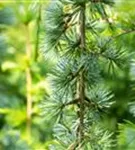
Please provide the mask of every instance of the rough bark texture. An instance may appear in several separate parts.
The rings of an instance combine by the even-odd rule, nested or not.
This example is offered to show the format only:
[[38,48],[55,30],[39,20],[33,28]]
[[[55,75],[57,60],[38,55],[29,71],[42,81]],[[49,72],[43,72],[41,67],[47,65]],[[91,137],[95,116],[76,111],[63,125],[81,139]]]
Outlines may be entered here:
[[[84,107],[85,99],[85,89],[84,78],[84,74],[83,69],[80,73],[79,80],[79,98],[80,104],[79,115],[80,119],[79,117],[80,121],[79,130],[79,144],[81,144],[83,140],[84,134],[84,113],[85,105]],[[81,6],[80,19],[80,34],[81,42],[80,44],[82,52],[85,50],[85,5],[83,6]]]

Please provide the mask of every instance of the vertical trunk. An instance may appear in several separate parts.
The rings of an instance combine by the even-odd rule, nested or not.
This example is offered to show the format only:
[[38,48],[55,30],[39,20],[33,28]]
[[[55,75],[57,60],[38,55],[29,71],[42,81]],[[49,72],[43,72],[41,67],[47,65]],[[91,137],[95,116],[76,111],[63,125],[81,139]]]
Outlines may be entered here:
[[37,21],[36,24],[37,22],[37,27],[36,38],[35,49],[35,53],[34,60],[37,61],[38,55],[39,41],[39,36],[40,28],[41,14],[41,5],[39,2],[39,6],[38,15]]
[[[80,103],[79,101],[80,105],[79,116],[80,121],[79,130],[79,143],[82,143],[84,135],[84,112],[85,106],[84,107],[85,94],[85,89],[84,78],[84,74],[83,69],[80,73],[79,82],[79,97]],[[80,33],[81,43],[81,47],[82,53],[85,49],[85,5],[83,6],[81,6],[80,19]]]
[[30,38],[29,26],[27,25],[25,26],[26,32],[26,49],[27,63],[28,63],[26,69],[26,90],[27,94],[26,92],[27,96],[27,110],[26,114],[27,120],[26,124],[27,124],[26,126],[28,139],[30,138],[31,134],[31,123],[32,107],[32,97],[31,92],[32,84],[32,80],[30,68],[31,51],[31,47]]

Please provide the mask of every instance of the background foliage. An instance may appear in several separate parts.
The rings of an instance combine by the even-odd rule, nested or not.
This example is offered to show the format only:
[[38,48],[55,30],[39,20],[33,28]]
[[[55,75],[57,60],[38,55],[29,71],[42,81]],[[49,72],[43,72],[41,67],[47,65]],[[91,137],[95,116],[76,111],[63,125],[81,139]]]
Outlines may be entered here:
[[[48,6],[49,1],[24,1],[12,0],[7,2],[2,0],[0,3],[0,84],[0,149],[5,150],[40,150],[54,149],[59,150],[65,149],[65,145],[73,142],[75,137],[75,133],[70,133],[68,129],[59,122],[60,116],[59,106],[66,101],[56,101],[56,96],[58,97],[63,91],[72,90],[69,84],[72,76],[68,75],[71,71],[74,73],[79,69],[75,67],[71,69],[75,61],[68,61],[64,59],[56,66],[59,56],[56,54],[61,50],[60,47],[48,53],[48,52],[52,47],[63,32],[62,23],[63,6],[59,5],[59,6],[54,3]],[[111,98],[116,102],[109,108],[109,112],[105,114],[102,123],[103,129],[93,126],[89,129],[93,139],[91,138],[93,149],[99,144],[103,150],[105,149],[102,144],[109,136],[113,137],[115,145],[115,149],[130,150],[135,149],[135,96],[134,91],[135,87],[134,78],[135,73],[134,54],[135,22],[134,24],[135,12],[134,8],[135,4],[133,0],[128,1],[124,0],[114,1],[115,3],[111,9],[106,8],[109,16],[104,13],[101,6],[97,3],[93,6],[91,6],[91,11],[97,12],[93,18],[96,16],[99,20],[102,18],[99,24],[96,20],[87,23],[87,30],[90,30],[94,34],[100,34],[97,41],[88,34],[88,42],[92,43],[88,49],[94,48],[98,53],[98,50],[105,50],[104,55],[109,60],[102,58],[98,67],[96,63],[91,65],[85,64],[92,70],[97,70],[96,74],[88,74],[91,83],[95,83],[100,82],[94,79],[100,79],[98,70],[106,63],[106,67],[102,70],[102,74],[105,79],[105,87],[103,86],[94,88],[88,96],[92,98],[99,89],[105,89],[98,93],[101,98],[106,101]],[[69,42],[69,48],[63,41],[62,45],[66,50],[66,57],[73,60],[78,55],[76,47],[76,35],[68,32]],[[31,120],[30,133],[28,133],[27,106],[27,93],[32,97]],[[72,125],[71,118],[77,116],[72,112],[73,107],[65,110],[68,116],[65,121],[68,126]],[[29,68],[31,81],[32,81],[30,91],[27,91],[26,69]],[[97,61],[92,56],[82,58],[80,62],[89,62],[89,58],[93,58],[93,62]],[[70,6],[64,8],[64,12],[68,14],[72,10]],[[26,52],[27,46],[31,48],[31,54],[29,58]],[[108,0],[103,0],[103,3],[112,5],[112,2]],[[56,94],[50,100],[50,96],[56,88]],[[61,30],[55,30],[58,28],[52,28],[57,24],[59,24]],[[91,149],[91,145],[86,145],[85,149]],[[61,146],[60,140],[64,140],[64,146]],[[101,136],[103,141],[101,141],[95,133]],[[53,78],[53,86],[50,82],[50,78]],[[106,88],[108,87],[111,92],[106,92]],[[74,0],[74,5],[77,5],[78,1]],[[106,43],[109,42],[111,43],[107,48]],[[106,22],[106,17],[108,18],[110,23]],[[107,140],[108,145],[113,143]],[[75,80],[73,80],[71,84],[74,85]],[[72,2],[70,0],[64,3]],[[83,0],[79,0],[80,4]],[[51,14],[53,10],[55,14]],[[48,16],[48,21],[45,17]],[[107,131],[102,130],[107,128]],[[97,116],[94,117],[98,120]],[[122,52],[120,50],[122,46]]]

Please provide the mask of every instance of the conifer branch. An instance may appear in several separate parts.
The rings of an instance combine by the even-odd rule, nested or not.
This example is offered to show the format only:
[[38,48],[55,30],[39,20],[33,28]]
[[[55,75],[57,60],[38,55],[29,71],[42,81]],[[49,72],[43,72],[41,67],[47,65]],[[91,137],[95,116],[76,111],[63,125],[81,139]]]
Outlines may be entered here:
[[[79,143],[82,143],[84,135],[84,110],[85,106],[84,108],[85,92],[84,77],[84,71],[81,71],[79,75],[79,88],[78,86],[79,90],[78,88],[79,94],[79,100],[80,106],[78,114],[79,115],[80,123],[78,129]],[[81,40],[80,44],[82,52],[85,50],[85,4],[80,7],[81,8],[80,13],[80,23],[79,21],[80,25],[80,36]]]

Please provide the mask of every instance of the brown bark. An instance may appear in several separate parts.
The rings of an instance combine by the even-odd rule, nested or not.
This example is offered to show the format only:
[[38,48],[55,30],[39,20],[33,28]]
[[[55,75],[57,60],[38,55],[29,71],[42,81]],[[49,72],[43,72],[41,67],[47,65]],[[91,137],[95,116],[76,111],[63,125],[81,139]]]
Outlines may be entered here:
[[[78,89],[79,87],[78,91],[79,89],[79,101],[80,105],[79,112],[78,111],[80,122],[78,132],[79,140],[79,144],[81,144],[83,140],[84,134],[84,113],[85,105],[84,107],[85,101],[85,91],[84,76],[84,71],[82,70],[79,75],[79,81],[78,85],[79,83]],[[85,5],[83,6],[81,6],[80,19],[80,23],[79,21],[80,27],[80,34],[81,42],[80,44],[82,52],[85,50]]]

